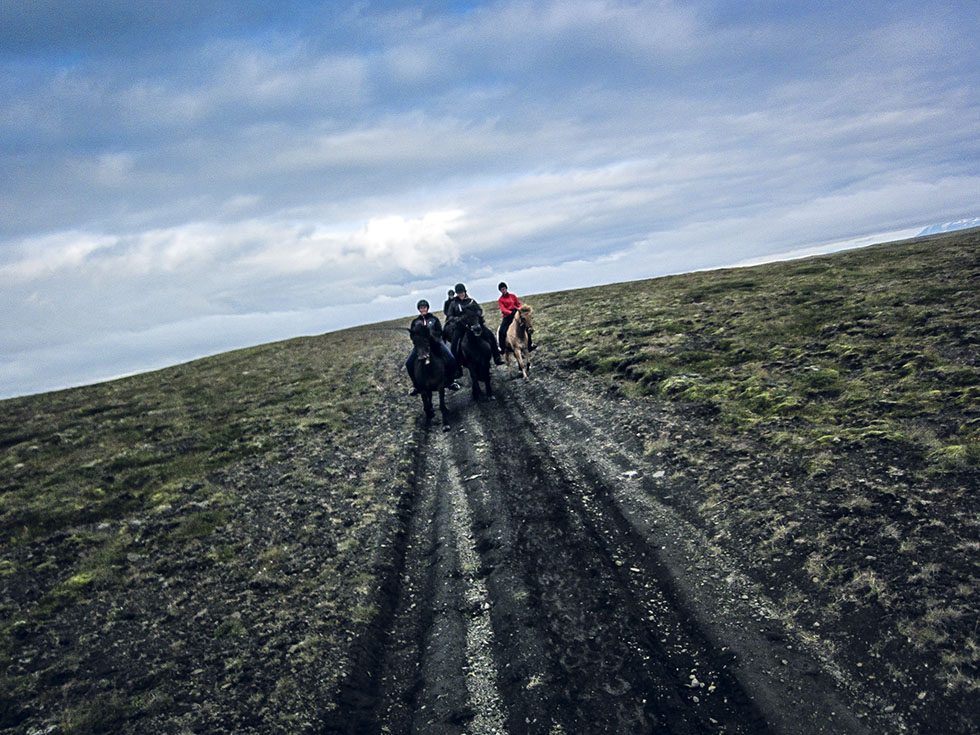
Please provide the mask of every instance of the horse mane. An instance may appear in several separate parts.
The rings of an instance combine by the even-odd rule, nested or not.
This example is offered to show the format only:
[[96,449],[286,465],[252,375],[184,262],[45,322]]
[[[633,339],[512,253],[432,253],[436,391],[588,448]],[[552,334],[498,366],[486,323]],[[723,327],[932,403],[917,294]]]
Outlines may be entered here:
[[527,304],[523,304],[519,309],[520,312],[526,314],[532,314],[533,310],[531,306]]

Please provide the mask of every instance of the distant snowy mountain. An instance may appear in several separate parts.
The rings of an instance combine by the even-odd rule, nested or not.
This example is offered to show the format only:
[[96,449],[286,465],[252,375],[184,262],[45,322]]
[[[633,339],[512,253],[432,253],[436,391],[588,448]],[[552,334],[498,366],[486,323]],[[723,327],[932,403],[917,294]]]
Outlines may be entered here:
[[919,236],[943,233],[976,227],[980,227],[980,217],[973,217],[975,218],[963,219],[940,224],[933,224],[923,229],[919,234]]

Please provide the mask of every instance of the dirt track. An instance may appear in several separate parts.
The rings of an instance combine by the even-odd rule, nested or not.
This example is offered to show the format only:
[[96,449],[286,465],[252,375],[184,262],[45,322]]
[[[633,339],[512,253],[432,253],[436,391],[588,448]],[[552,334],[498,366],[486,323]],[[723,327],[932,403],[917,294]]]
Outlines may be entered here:
[[[450,398],[452,430],[443,434],[438,423],[420,433],[415,500],[405,528],[399,579],[393,586],[377,639],[367,643],[357,675],[346,684],[330,732],[441,733],[688,733],[713,732],[843,733],[868,731],[851,702],[861,692],[843,692],[821,664],[772,618],[764,594],[709,550],[696,531],[659,500],[671,491],[654,458],[645,457],[624,407],[540,374],[527,384],[498,369],[495,401],[472,403],[466,390]],[[676,427],[676,441],[684,441],[683,428]]]

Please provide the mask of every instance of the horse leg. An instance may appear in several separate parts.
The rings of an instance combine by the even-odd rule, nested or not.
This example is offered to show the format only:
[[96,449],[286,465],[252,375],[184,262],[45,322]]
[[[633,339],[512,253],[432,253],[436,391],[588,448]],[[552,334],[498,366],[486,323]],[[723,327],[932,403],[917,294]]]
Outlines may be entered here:
[[527,380],[526,361],[526,357],[520,345],[515,345],[515,358],[519,369],[524,379]]
[[449,424],[448,411],[445,401],[445,388],[439,388],[439,406],[442,418],[443,430],[447,432],[450,428]]
[[469,371],[471,383],[472,400],[478,400],[481,395],[481,390],[479,384],[479,379],[475,369],[470,366]]
[[432,403],[432,393],[429,389],[422,392],[423,407],[426,419],[426,424],[428,425],[435,413]]

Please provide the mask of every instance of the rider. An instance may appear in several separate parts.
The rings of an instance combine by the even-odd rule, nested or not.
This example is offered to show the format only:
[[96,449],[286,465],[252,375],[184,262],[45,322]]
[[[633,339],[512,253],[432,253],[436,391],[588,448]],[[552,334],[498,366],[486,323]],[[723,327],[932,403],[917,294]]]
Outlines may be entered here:
[[482,309],[479,304],[468,295],[464,284],[458,283],[455,287],[455,301],[450,305],[447,317],[447,328],[452,321],[452,341],[454,354],[459,354],[459,347],[462,336],[463,330],[459,328],[459,324],[465,315],[475,314],[479,323],[483,329],[481,335],[490,347],[493,360],[496,365],[504,364],[501,356],[499,346],[484,321]]
[[443,311],[448,320],[449,313],[452,303],[455,299],[455,291],[452,289],[448,289],[448,296],[444,304]]
[[[418,315],[411,323],[409,330],[413,331],[420,326],[427,328],[433,343],[438,345],[446,366],[446,375],[452,381],[446,386],[451,390],[459,390],[461,386],[452,378],[456,375],[457,367],[456,360],[446,344],[442,339],[442,327],[438,318],[429,313],[429,304],[427,300],[422,299],[417,302]],[[419,386],[415,383],[414,370],[417,357],[416,350],[414,346],[406,361],[405,366],[414,387],[409,395],[419,395]]]
[[[507,330],[514,318],[518,309],[523,305],[517,295],[509,292],[507,284],[501,281],[498,285],[498,290],[502,293],[497,302],[502,315],[502,320],[498,332],[499,346],[502,352],[506,349],[506,338]],[[531,336],[532,335],[528,334],[527,342],[529,351],[535,350],[536,346],[532,345]]]

